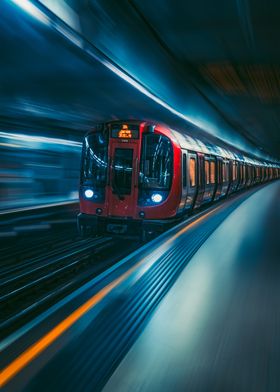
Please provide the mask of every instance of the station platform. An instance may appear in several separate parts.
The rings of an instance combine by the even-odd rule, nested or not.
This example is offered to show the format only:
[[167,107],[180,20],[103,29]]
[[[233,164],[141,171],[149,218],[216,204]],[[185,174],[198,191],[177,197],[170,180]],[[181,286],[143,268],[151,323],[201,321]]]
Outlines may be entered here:
[[0,344],[2,373],[0,379],[4,391],[121,391],[262,391],[276,392],[280,390],[280,305],[280,256],[280,180],[237,195],[220,204],[214,206],[174,228],[138,250],[61,302]]

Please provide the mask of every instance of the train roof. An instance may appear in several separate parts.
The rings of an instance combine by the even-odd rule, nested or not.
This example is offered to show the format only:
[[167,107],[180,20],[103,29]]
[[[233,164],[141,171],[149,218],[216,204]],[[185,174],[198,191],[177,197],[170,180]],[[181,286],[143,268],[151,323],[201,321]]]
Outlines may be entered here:
[[212,140],[211,136],[200,136],[199,138],[192,136],[185,131],[181,132],[171,128],[167,125],[143,120],[118,120],[114,120],[103,123],[96,124],[95,130],[105,125],[117,123],[129,123],[138,124],[145,123],[148,125],[155,125],[153,126],[161,125],[168,128],[175,139],[181,148],[197,152],[201,152],[207,154],[221,157],[225,159],[237,160],[238,161],[253,165],[261,165],[265,166],[278,168],[280,163],[278,162],[270,162],[258,159],[244,155],[244,153],[231,146],[229,148],[226,143],[219,141],[219,145],[215,144]]
[[254,165],[266,165],[270,167],[276,167],[278,166],[267,162],[258,160],[254,158],[249,157],[243,154],[239,151],[222,146],[217,145],[207,140],[202,140],[188,134],[179,132],[173,129],[169,129],[181,148],[197,152],[201,152],[207,154],[221,157],[225,159],[230,159],[235,160],[249,164]]

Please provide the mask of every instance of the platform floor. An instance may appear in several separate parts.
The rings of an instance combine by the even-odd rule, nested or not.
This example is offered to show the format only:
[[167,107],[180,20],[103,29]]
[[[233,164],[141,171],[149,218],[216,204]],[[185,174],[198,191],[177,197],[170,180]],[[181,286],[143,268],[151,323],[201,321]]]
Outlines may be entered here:
[[160,391],[191,391],[280,392],[280,181],[265,187],[253,195],[229,216],[207,240],[194,256],[177,281],[162,302],[143,333],[127,354],[106,385],[103,392]]
[[[151,392],[163,391],[280,392],[280,180],[238,195],[216,207],[186,227],[181,227],[149,244],[134,254],[103,279],[105,290],[97,291],[99,283],[89,285],[64,306],[58,307],[54,313],[5,348],[2,358],[7,371],[14,371],[14,365],[21,368],[5,386],[4,391],[62,391]],[[65,322],[75,316],[77,307],[86,302],[93,295],[91,301],[99,304],[91,306],[63,333],[59,333],[51,344],[46,344]],[[45,344],[45,349],[33,354],[41,344]],[[23,358],[27,362],[21,367]],[[71,315],[59,324],[68,314]]]

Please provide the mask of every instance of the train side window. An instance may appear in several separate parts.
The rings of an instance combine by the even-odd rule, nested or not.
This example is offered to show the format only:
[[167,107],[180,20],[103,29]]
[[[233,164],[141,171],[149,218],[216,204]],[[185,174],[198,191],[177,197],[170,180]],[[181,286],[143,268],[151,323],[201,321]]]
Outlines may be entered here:
[[185,188],[187,184],[187,171],[186,173],[187,167],[187,157],[185,153],[183,155],[182,169],[183,177],[183,187]]
[[210,183],[213,184],[215,183],[215,163],[216,162],[212,161],[210,163]]
[[236,162],[233,162],[232,171],[232,180],[235,181],[236,179]]
[[208,184],[209,184],[210,181],[209,176],[209,161],[207,160],[206,159],[204,163],[205,173],[205,183]]
[[228,180],[228,163],[224,162],[223,163],[223,182],[227,182]]
[[196,162],[195,158],[190,158],[189,165],[189,170],[190,186],[192,187],[196,186]]

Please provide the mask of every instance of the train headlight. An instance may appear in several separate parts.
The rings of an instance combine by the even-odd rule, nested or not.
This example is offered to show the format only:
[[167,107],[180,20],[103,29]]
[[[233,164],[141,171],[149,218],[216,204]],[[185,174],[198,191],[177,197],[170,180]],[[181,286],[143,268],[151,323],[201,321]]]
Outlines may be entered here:
[[87,199],[91,199],[94,195],[94,193],[92,189],[86,189],[84,192],[84,194]]
[[158,193],[155,193],[151,195],[151,200],[155,203],[159,203],[163,200],[163,196],[162,195]]

